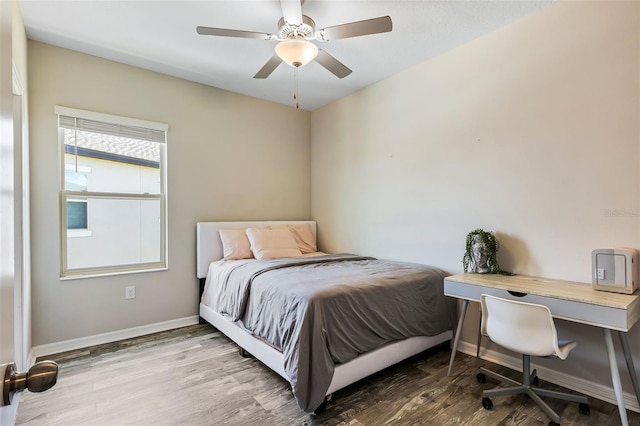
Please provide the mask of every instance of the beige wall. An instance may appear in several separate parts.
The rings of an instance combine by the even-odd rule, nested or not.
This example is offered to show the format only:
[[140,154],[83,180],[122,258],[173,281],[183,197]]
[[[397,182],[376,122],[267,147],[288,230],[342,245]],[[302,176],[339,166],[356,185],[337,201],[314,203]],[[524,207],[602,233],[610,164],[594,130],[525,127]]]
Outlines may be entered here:
[[[496,232],[502,247],[498,258],[503,269],[525,274],[590,283],[591,249],[614,246],[640,247],[640,154],[639,150],[640,50],[640,4],[635,2],[559,2],[535,14],[316,111],[312,115],[311,129],[312,187],[312,217],[318,221],[320,249],[331,252],[349,252],[430,264],[454,273],[461,272],[465,235],[477,227]],[[611,387],[601,330],[562,323],[560,329],[580,343],[571,363],[550,361],[547,365]],[[640,327],[635,327],[630,336],[636,360],[640,358]],[[476,325],[468,320],[463,339],[475,344]],[[625,376],[624,390],[633,392]]]
[[[29,60],[31,138],[33,301],[33,346],[197,315],[197,281],[195,275],[195,222],[205,220],[243,220],[308,219],[310,215],[310,113],[201,85],[36,42],[29,41]],[[168,141],[168,271],[66,281],[59,281],[58,180],[59,155],[54,104],[169,124]],[[136,285],[136,299],[124,300],[124,286]]]

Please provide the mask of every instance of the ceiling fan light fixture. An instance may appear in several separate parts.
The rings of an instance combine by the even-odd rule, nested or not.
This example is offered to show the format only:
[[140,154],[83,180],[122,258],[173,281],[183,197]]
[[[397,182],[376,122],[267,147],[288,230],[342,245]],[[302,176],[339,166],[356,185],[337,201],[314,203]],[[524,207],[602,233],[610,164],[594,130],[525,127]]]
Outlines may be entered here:
[[313,43],[301,38],[294,38],[292,39],[288,39],[280,42],[276,45],[275,50],[276,54],[287,64],[294,67],[300,67],[305,65],[315,59],[318,53],[318,48]]

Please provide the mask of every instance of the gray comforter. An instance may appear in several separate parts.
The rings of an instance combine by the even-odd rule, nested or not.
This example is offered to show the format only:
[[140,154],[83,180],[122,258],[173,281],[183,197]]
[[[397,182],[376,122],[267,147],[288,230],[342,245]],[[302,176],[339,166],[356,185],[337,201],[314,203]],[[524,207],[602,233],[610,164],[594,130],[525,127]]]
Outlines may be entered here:
[[420,335],[431,336],[453,328],[455,304],[443,295],[443,281],[445,274],[440,270],[422,265],[386,261],[350,255],[327,255],[309,258],[279,259],[246,262],[230,268],[214,282],[208,276],[203,299],[211,308],[235,321],[240,321],[246,329],[281,351],[284,356],[284,367],[299,407],[308,412],[314,411],[322,402],[332,379],[335,364],[344,363],[387,342]]

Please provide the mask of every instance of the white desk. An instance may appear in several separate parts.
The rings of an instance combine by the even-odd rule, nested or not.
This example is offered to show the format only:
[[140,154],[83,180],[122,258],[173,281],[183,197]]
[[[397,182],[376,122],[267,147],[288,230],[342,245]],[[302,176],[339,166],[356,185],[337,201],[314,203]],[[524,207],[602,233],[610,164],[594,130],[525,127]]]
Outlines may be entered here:
[[457,349],[464,319],[469,301],[479,302],[481,294],[487,294],[514,300],[540,304],[548,306],[553,316],[560,319],[595,326],[603,329],[605,344],[609,360],[612,380],[621,420],[623,425],[627,426],[628,422],[612,336],[612,330],[619,335],[626,362],[637,399],[640,404],[640,390],[626,334],[640,318],[640,297],[636,294],[631,295],[612,293],[593,290],[591,284],[586,284],[519,275],[509,276],[490,274],[461,274],[444,278],[444,294],[463,300],[462,307],[454,339],[448,374],[450,374]]

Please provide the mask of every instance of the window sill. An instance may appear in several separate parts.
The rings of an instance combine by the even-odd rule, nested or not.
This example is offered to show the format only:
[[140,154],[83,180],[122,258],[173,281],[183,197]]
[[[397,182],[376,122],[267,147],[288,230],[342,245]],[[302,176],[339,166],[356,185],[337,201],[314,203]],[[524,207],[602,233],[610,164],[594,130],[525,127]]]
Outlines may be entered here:
[[111,271],[97,272],[88,272],[84,273],[78,272],[68,272],[60,276],[59,279],[62,281],[80,279],[95,278],[113,276],[131,274],[145,273],[150,272],[159,272],[168,270],[168,266],[160,266],[156,268],[141,269],[121,270],[117,271],[115,270]]

